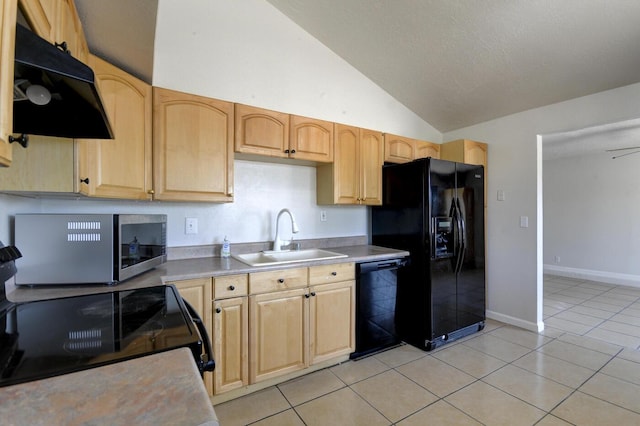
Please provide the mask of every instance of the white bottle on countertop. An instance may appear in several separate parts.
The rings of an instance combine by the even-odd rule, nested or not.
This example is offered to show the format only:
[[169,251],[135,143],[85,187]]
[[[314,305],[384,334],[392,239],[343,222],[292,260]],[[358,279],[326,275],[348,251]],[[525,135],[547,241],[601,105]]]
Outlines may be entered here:
[[226,258],[230,257],[231,253],[230,248],[230,243],[226,235],[225,238],[224,238],[221,250],[221,257]]

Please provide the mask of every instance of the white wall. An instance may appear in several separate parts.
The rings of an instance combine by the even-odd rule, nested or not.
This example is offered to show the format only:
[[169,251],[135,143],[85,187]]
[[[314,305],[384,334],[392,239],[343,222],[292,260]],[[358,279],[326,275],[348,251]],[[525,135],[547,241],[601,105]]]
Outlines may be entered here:
[[[159,0],[153,85],[232,101],[440,142],[441,134],[414,114],[263,0],[226,1],[222,0]],[[368,229],[366,208],[358,206],[317,206],[315,200],[315,168],[310,167],[257,162],[235,161],[234,204],[214,204],[71,200],[33,200],[20,197],[0,195],[0,240],[6,243],[13,241],[11,217],[18,212],[99,212],[165,213],[169,215],[168,245],[187,246],[221,242],[226,234],[233,243],[264,241],[273,239],[275,216],[282,207],[290,207],[300,227],[299,239],[365,235]],[[199,218],[199,235],[184,235],[184,217]],[[327,211],[328,221],[320,223],[320,209]]]
[[[234,243],[268,241],[273,239],[275,232],[275,218],[280,208],[289,207],[296,219],[301,231],[294,238],[299,239],[366,235],[368,227],[365,207],[355,206],[349,207],[317,206],[315,199],[315,167],[297,166],[235,160],[235,202],[230,204],[149,202],[112,201],[81,198],[73,200],[39,199],[0,195],[3,219],[0,223],[0,240],[6,243],[13,240],[11,217],[17,213],[34,212],[71,213],[160,213],[168,215],[168,245],[173,247],[221,243],[225,235]],[[198,219],[198,235],[184,234],[185,217],[194,217]],[[320,210],[327,211],[327,222],[320,222]]]
[[[489,143],[488,184],[487,241],[488,316],[533,329],[542,328],[542,186],[542,162],[537,135],[577,129],[605,123],[611,123],[636,118],[640,115],[640,83],[504,117],[444,134],[443,141],[467,137]],[[520,216],[528,216],[529,228],[520,228]],[[497,190],[505,190],[506,201],[496,201]]]
[[544,200],[544,257],[545,271],[570,276],[581,277],[615,283],[640,285],[640,222],[640,200],[639,173],[640,156],[627,156],[613,160],[610,154],[603,151],[600,154],[547,160],[543,162],[544,172],[543,184]]
[[153,85],[265,108],[388,132],[441,143],[442,134],[406,108],[280,12],[264,0],[181,0],[160,0],[155,44]]

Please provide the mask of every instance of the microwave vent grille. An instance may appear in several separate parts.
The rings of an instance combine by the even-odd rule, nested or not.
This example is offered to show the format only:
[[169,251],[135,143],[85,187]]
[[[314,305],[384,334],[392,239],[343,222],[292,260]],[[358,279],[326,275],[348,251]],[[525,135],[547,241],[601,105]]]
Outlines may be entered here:
[[67,236],[67,242],[97,242],[101,241],[101,233],[68,233]]
[[101,230],[101,221],[68,221],[67,224],[67,230]]

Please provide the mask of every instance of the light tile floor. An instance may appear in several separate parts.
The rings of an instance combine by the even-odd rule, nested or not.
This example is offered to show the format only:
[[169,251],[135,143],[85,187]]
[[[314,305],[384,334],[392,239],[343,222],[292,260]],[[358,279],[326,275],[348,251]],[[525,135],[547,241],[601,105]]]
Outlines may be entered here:
[[214,407],[222,426],[243,425],[461,425],[621,425],[640,424],[640,354],[635,338],[640,342],[640,289],[555,277],[545,277],[545,333],[539,334],[489,320],[484,330],[431,352],[424,352],[406,344],[357,361],[349,361]]

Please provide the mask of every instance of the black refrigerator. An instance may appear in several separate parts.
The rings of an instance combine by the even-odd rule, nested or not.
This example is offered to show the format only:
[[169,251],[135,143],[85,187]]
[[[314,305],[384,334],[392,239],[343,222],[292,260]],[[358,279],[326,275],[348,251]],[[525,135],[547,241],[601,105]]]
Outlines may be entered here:
[[371,226],[372,244],[410,251],[410,261],[408,266],[399,271],[395,312],[396,330],[400,339],[421,349],[429,351],[446,343],[483,329],[485,318],[485,253],[484,230],[484,167],[428,158],[424,158],[407,163],[383,166],[383,204],[372,208]]

